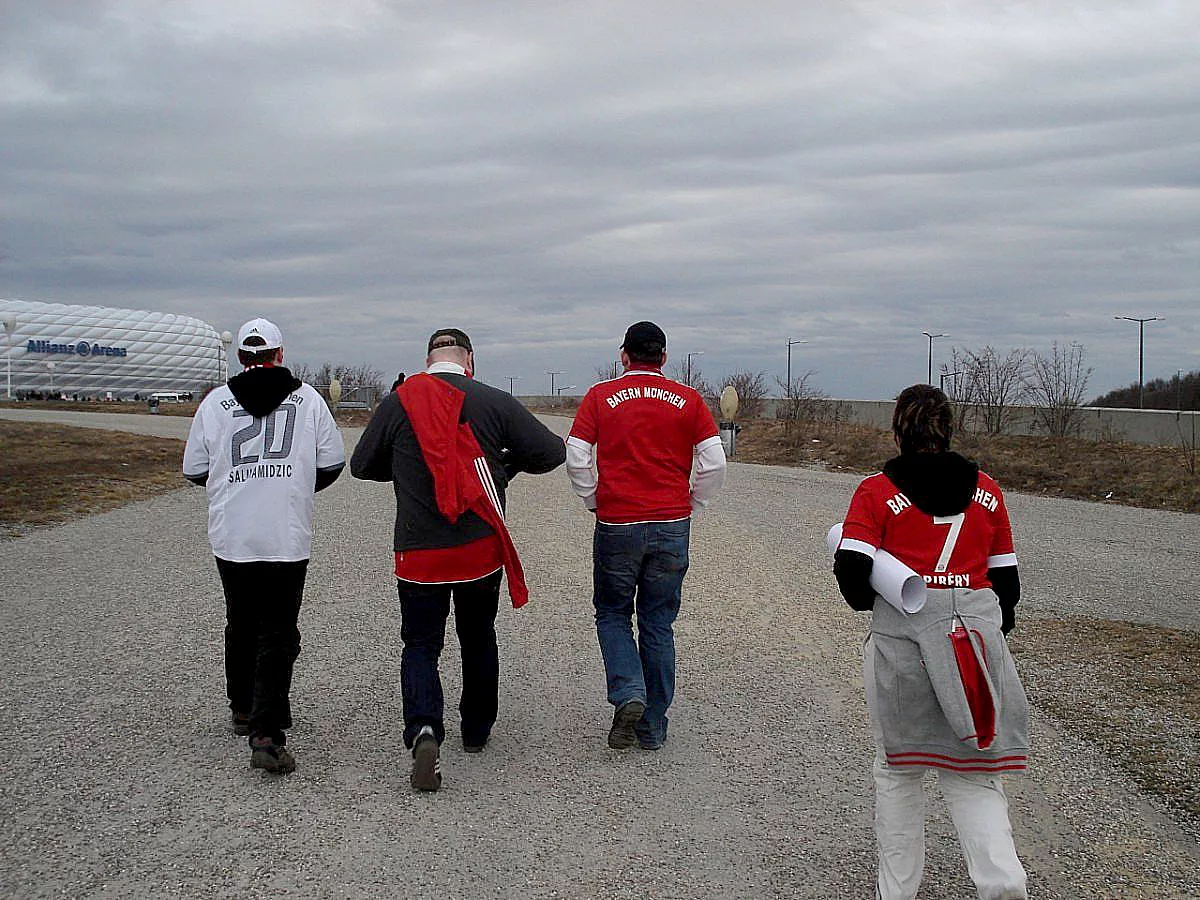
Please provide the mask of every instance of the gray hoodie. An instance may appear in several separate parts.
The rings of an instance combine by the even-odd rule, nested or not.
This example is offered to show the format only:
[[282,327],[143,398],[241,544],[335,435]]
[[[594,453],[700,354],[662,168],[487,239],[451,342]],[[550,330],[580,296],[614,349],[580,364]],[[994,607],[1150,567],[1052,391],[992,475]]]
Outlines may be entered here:
[[[866,651],[870,656],[867,672],[874,675],[866,687],[868,703],[883,740],[883,748],[889,765],[938,767],[962,772],[1022,771],[1026,766],[1029,743],[1028,702],[1001,629],[1001,609],[992,590],[931,589],[924,607],[917,613],[905,615],[886,603],[876,603]],[[995,738],[988,748],[981,750],[949,633],[960,623],[967,629],[977,659],[985,660],[986,687],[996,708]]]

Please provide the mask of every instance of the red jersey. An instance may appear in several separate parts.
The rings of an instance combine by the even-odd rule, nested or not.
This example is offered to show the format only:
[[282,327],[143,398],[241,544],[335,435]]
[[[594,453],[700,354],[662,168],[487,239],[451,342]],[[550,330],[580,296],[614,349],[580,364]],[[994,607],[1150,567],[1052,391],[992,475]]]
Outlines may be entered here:
[[872,475],[861,483],[853,496],[843,528],[840,548],[854,550],[873,556],[876,550],[886,550],[915,571],[933,588],[957,587],[975,589],[991,587],[988,568],[1016,565],[1010,521],[1000,488],[990,476],[980,471],[973,498],[963,512],[952,516],[933,516],[922,511],[883,473]]
[[677,520],[691,516],[691,478],[694,447],[718,434],[716,423],[700,395],[693,388],[666,378],[659,370],[634,369],[617,378],[594,385],[583,398],[569,436],[595,447],[597,476],[596,513],[600,522],[615,524]]

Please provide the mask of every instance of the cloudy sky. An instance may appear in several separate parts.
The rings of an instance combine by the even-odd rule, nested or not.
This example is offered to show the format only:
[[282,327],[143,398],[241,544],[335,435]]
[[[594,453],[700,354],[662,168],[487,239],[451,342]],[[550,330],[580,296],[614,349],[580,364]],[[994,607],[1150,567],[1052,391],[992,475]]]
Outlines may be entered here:
[[934,343],[934,370],[952,347],[1049,350],[1052,341],[1084,345],[1094,394],[1137,380],[1138,326],[1113,316],[1164,317],[1146,325],[1146,377],[1200,369],[1200,3],[1184,0],[1020,2],[1016,0],[757,0],[753,3],[595,0],[422,3],[373,0],[1,0],[0,5],[0,298],[154,309],[199,316],[223,331],[261,313],[283,327],[291,362],[368,362],[387,372],[420,368],[429,331],[454,324],[473,335],[481,378],[528,393],[548,393],[552,369],[558,386],[591,384],[631,321],[649,317],[664,326],[675,358],[689,354],[711,381],[736,368],[782,376],[791,337],[794,373],[813,369],[815,385],[834,397],[883,398],[926,376],[928,332],[949,334]]

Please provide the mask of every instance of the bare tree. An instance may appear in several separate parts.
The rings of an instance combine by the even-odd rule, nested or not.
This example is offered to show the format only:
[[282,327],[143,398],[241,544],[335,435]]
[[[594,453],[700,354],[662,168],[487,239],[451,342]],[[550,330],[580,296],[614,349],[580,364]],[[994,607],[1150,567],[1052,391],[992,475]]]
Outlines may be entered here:
[[950,360],[941,364],[939,376],[940,386],[951,400],[955,421],[955,432],[960,433],[965,432],[969,412],[972,407],[972,387],[968,375],[968,364],[963,351],[956,347],[951,350]]
[[327,389],[334,379],[339,380],[344,395],[348,395],[352,392],[360,392],[364,401],[372,403],[383,394],[385,385],[382,371],[367,364],[349,364],[324,362],[318,366],[302,363],[290,368],[297,378],[323,390]]
[[623,367],[620,361],[614,361],[596,369],[596,373],[599,381],[611,380],[620,376],[623,371]]
[[[717,393],[704,376],[699,365],[693,361],[691,366],[690,379],[690,386],[696,389],[706,401],[710,402],[715,399]],[[689,384],[687,370],[685,361],[677,360],[668,364],[666,374],[674,380],[684,384]]]
[[811,384],[815,372],[810,370],[797,377],[793,377],[790,386],[783,378],[776,378],[776,383],[782,391],[784,403],[782,417],[785,421],[785,431],[790,432],[795,422],[802,421],[812,421],[818,418],[821,410],[825,405],[828,396]]
[[727,386],[732,386],[737,393],[739,400],[738,414],[745,418],[761,418],[763,402],[767,395],[765,376],[763,372],[752,373],[748,371],[736,370],[724,378],[717,393],[718,397]]
[[1029,366],[1026,381],[1027,396],[1035,409],[1034,415],[1036,424],[1050,436],[1061,437],[1077,434],[1080,426],[1080,410],[1092,368],[1084,366],[1085,351],[1081,344],[1072,342],[1064,348],[1055,341],[1048,356],[1033,351],[1029,356]]
[[989,344],[977,351],[964,350],[962,357],[965,364],[964,392],[977,420],[987,434],[1001,434],[1010,426],[1014,415],[1013,406],[1024,400],[1029,353],[1023,348],[1012,349],[1004,358]]

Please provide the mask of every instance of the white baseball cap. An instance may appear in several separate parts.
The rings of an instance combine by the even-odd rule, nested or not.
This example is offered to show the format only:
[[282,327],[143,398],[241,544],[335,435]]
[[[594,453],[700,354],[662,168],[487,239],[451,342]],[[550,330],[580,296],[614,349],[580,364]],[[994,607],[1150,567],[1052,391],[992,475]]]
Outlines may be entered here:
[[[281,332],[277,326],[265,318],[256,318],[247,322],[238,330],[238,349],[254,353],[271,349],[277,349],[283,346],[283,341]],[[261,338],[265,343],[261,344],[247,344],[247,339],[253,336]]]

